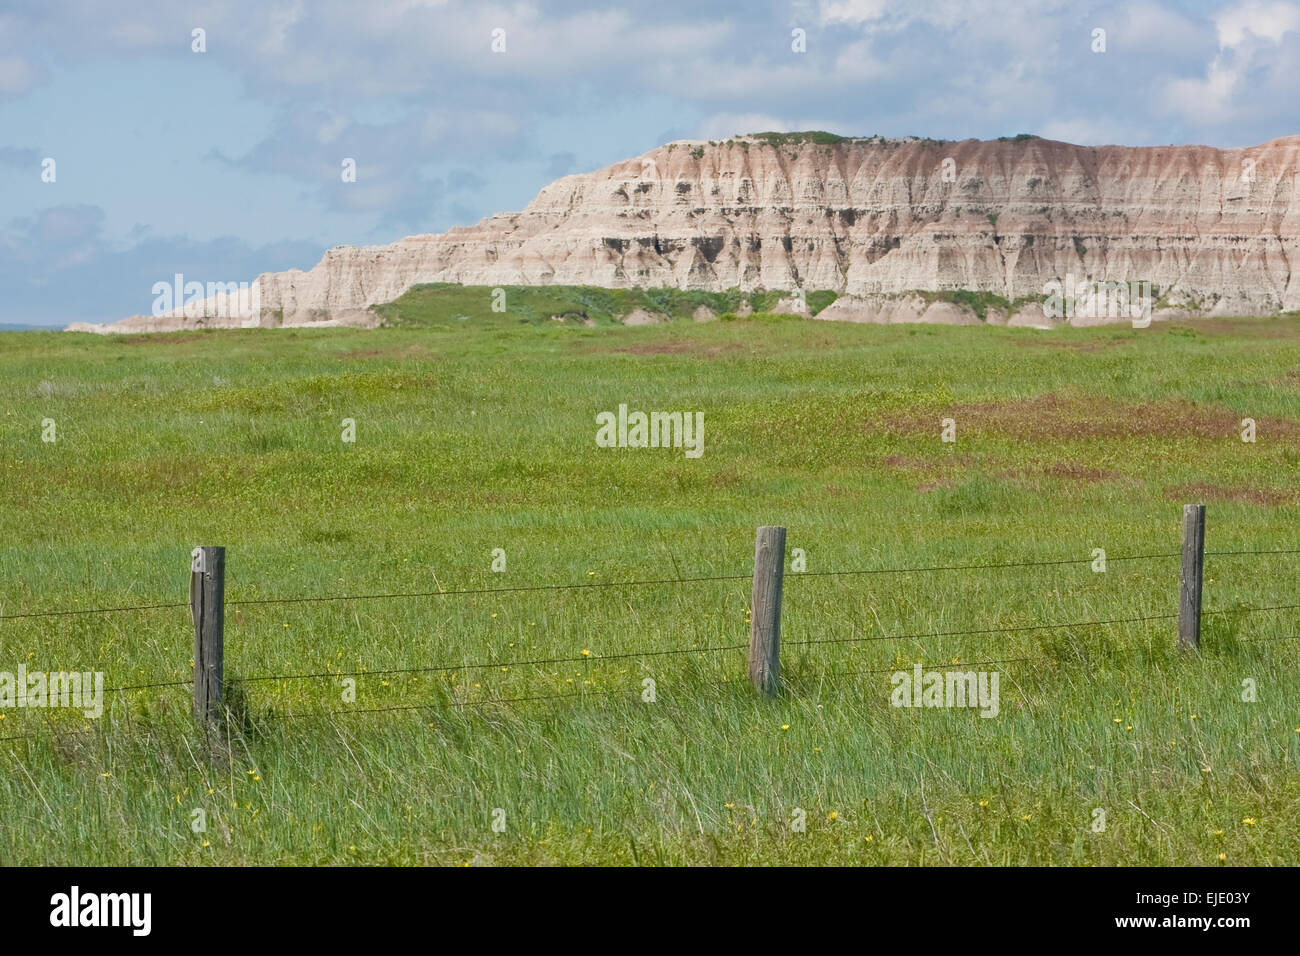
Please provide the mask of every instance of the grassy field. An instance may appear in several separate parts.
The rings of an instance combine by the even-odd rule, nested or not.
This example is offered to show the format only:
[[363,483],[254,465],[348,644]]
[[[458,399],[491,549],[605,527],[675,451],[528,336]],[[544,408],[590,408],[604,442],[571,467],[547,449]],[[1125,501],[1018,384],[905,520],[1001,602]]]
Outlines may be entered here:
[[[742,291],[736,288],[725,292],[670,289],[614,289],[591,286],[465,286],[448,283],[433,283],[416,286],[401,298],[376,309],[392,325],[448,328],[464,322],[500,327],[557,323],[590,327],[619,326],[623,318],[639,309],[673,320],[690,321],[699,307],[730,319],[747,313],[774,310],[789,294],[777,291]],[[983,310],[988,303],[1005,305],[1007,300],[985,294],[964,293],[969,302],[958,293],[927,293],[936,298],[964,302],[972,311]],[[833,291],[817,290],[806,293],[807,313],[813,317],[838,297]]]
[[[550,321],[546,303],[527,315],[454,309],[425,288],[389,307],[392,328],[247,331],[116,337],[27,332],[0,335],[0,670],[102,670],[113,687],[188,679],[194,647],[187,608],[16,619],[36,611],[185,602],[192,546],[227,546],[226,652],[231,718],[217,740],[194,730],[184,685],[113,692],[98,722],[66,710],[0,709],[0,863],[283,864],[383,863],[1294,864],[1300,861],[1300,661],[1291,612],[1250,609],[1300,603],[1294,556],[1207,556],[1206,631],[1200,656],[1176,654],[1172,619],[975,634],[949,632],[1171,615],[1177,608],[1178,558],[1119,559],[1178,551],[1182,503],[1208,504],[1208,552],[1296,548],[1300,493],[1300,321],[1285,319],[1041,331],[981,327],[857,326],[775,316],[637,328]],[[782,695],[760,701],[743,680],[754,528],[784,524],[809,573],[786,573]],[[1001,673],[1001,714],[891,707],[888,670],[954,662]],[[631,409],[704,412],[704,452],[596,447],[596,413]],[[738,575],[704,583],[306,603],[233,605],[268,598],[464,590]],[[817,572],[1060,559],[1074,565],[868,575]],[[356,674],[356,702],[345,701],[343,677],[243,680],[298,674]],[[957,442],[940,442],[941,419],[955,419]],[[1257,443],[1239,440],[1244,417],[1257,422]],[[1106,573],[1089,569],[1093,548],[1106,549]],[[343,418],[355,420],[355,443],[341,441]]]

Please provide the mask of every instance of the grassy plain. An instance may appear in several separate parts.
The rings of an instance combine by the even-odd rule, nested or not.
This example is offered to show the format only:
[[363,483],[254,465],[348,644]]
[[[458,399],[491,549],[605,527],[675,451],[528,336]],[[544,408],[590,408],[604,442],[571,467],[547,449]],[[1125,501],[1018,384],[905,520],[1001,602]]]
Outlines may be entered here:
[[[982,327],[856,326],[777,316],[632,328],[549,319],[553,303],[523,300],[505,314],[458,306],[423,288],[388,308],[392,328],[205,332],[119,337],[25,332],[0,337],[0,670],[104,670],[112,687],[188,679],[194,639],[185,607],[23,619],[23,612],[185,602],[192,545],[227,546],[226,663],[232,716],[218,741],[194,731],[184,685],[113,691],[98,722],[64,710],[0,709],[0,863],[381,863],[1294,864],[1300,861],[1300,658],[1291,611],[1249,609],[1299,603],[1295,555],[1221,556],[1212,552],[1296,548],[1300,497],[1300,322],[1292,318],[1042,331]],[[743,681],[754,527],[784,523],[809,572],[786,574],[782,696],[758,701]],[[1001,672],[1001,715],[889,706],[889,670],[919,662]],[[1208,505],[1206,627],[1204,652],[1185,659],[1172,650],[1179,570],[1176,553],[1182,502]],[[704,412],[705,451],[597,448],[594,415],[618,408]],[[282,604],[233,604],[267,598],[465,590],[733,575],[715,582]],[[1074,565],[834,576],[819,572],[1058,560]],[[1147,617],[1151,620],[993,633],[954,632]],[[356,674],[357,702],[344,702],[342,674]],[[941,419],[955,419],[957,443],[939,441]],[[1258,423],[1255,444],[1239,440],[1245,417]],[[1106,549],[1106,573],[1089,569],[1094,548]],[[491,572],[493,548],[506,551],[506,572]],[[343,418],[355,419],[356,443],[342,442]],[[53,419],[57,441],[42,442],[42,420]],[[642,701],[644,678],[655,679],[656,702]]]

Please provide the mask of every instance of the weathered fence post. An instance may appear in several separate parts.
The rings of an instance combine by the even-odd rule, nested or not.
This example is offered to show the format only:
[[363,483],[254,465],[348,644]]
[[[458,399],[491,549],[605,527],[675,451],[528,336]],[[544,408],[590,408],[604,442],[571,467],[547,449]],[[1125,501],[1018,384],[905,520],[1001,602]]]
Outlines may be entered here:
[[1178,645],[1183,650],[1199,650],[1200,642],[1205,516],[1205,505],[1185,505],[1183,512],[1183,533],[1180,598],[1178,625]]
[[224,574],[225,548],[220,546],[203,546],[193,549],[190,590],[190,602],[195,631],[194,675],[193,694],[195,719],[204,725],[219,718],[222,710],[223,688]]
[[768,695],[774,695],[778,692],[780,671],[779,658],[780,626],[786,531],[785,527],[761,526],[757,530],[752,596],[752,617],[748,667],[750,679],[759,690]]

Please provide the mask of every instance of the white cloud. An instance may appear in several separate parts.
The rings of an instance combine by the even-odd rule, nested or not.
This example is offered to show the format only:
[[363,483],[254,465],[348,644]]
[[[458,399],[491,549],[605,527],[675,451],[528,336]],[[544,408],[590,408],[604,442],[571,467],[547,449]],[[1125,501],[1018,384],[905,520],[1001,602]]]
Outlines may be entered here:
[[1038,133],[1045,138],[1081,145],[1094,146],[1132,143],[1133,131],[1125,124],[1110,117],[1101,117],[1078,117],[1054,119],[1048,121]]
[[1158,105],[1196,126],[1223,126],[1239,118],[1245,112],[1267,104],[1275,111],[1280,104],[1268,99],[1276,84],[1286,75],[1288,52],[1281,48],[1287,35],[1300,32],[1300,5],[1280,0],[1247,0],[1217,12],[1213,17],[1219,50],[1206,67],[1203,78],[1174,78],[1163,83],[1157,98]]
[[16,94],[25,92],[45,78],[45,71],[21,56],[0,56],[0,94]]
[[1278,43],[1286,33],[1300,30],[1300,6],[1280,0],[1249,0],[1219,12],[1213,17],[1221,49],[1241,46],[1245,42],[1247,32],[1258,38]]
[[819,4],[819,16],[821,24],[844,23],[856,25],[883,18],[888,6],[887,0],[822,0]]
[[772,114],[735,112],[720,112],[702,120],[689,138],[720,141],[735,136],[764,132],[825,131],[848,136],[862,135],[863,131],[822,116],[797,115],[792,119],[782,118]]
[[774,116],[757,113],[718,113],[701,121],[691,139],[724,140],[733,136],[757,132],[786,132],[795,130],[795,126],[788,121]]
[[887,64],[879,58],[870,41],[866,39],[860,39],[843,48],[835,59],[835,74],[838,79],[873,80],[886,76],[888,72]]
[[277,55],[287,51],[289,31],[303,19],[304,9],[301,0],[295,0],[292,4],[285,6],[273,6],[269,9],[266,31],[261,43],[261,51],[268,55]]
[[1194,122],[1218,124],[1231,119],[1233,115],[1233,96],[1238,84],[1237,71],[1225,66],[1217,56],[1207,69],[1206,76],[1200,79],[1186,78],[1169,81],[1164,88],[1161,101],[1167,109]]
[[1140,2],[1124,9],[1124,16],[1109,38],[1117,51],[1128,50],[1157,52],[1162,55],[1191,51],[1201,48],[1206,39],[1206,32],[1203,27],[1177,12],[1151,2]]

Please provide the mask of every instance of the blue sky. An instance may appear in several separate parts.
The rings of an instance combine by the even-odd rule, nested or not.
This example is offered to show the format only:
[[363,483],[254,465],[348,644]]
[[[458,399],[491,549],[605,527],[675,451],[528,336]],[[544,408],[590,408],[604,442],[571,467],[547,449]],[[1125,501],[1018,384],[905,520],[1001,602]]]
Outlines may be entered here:
[[[312,266],[331,245],[382,243],[523,207],[549,180],[635,155],[668,140],[771,130],[824,129],[848,135],[918,135],[949,139],[1030,133],[1080,143],[1248,145],[1300,132],[1300,0],[1137,3],[836,0],[776,3],[657,2],[614,6],[580,2],[279,2],[190,3],[141,0],[122,10],[97,2],[42,3],[10,0],[0,10],[0,323],[109,321],[150,310],[153,284],[179,272],[203,282],[252,280],[259,272]],[[357,163],[357,182],[341,182],[341,162],[350,156]],[[806,32],[806,52],[791,49],[795,28]],[[205,30],[206,52],[193,51],[193,30]],[[42,163],[55,160],[55,182],[42,182]],[[504,30],[505,52],[492,52],[493,30]],[[1096,29],[1105,30],[1106,51],[1094,52]]]

